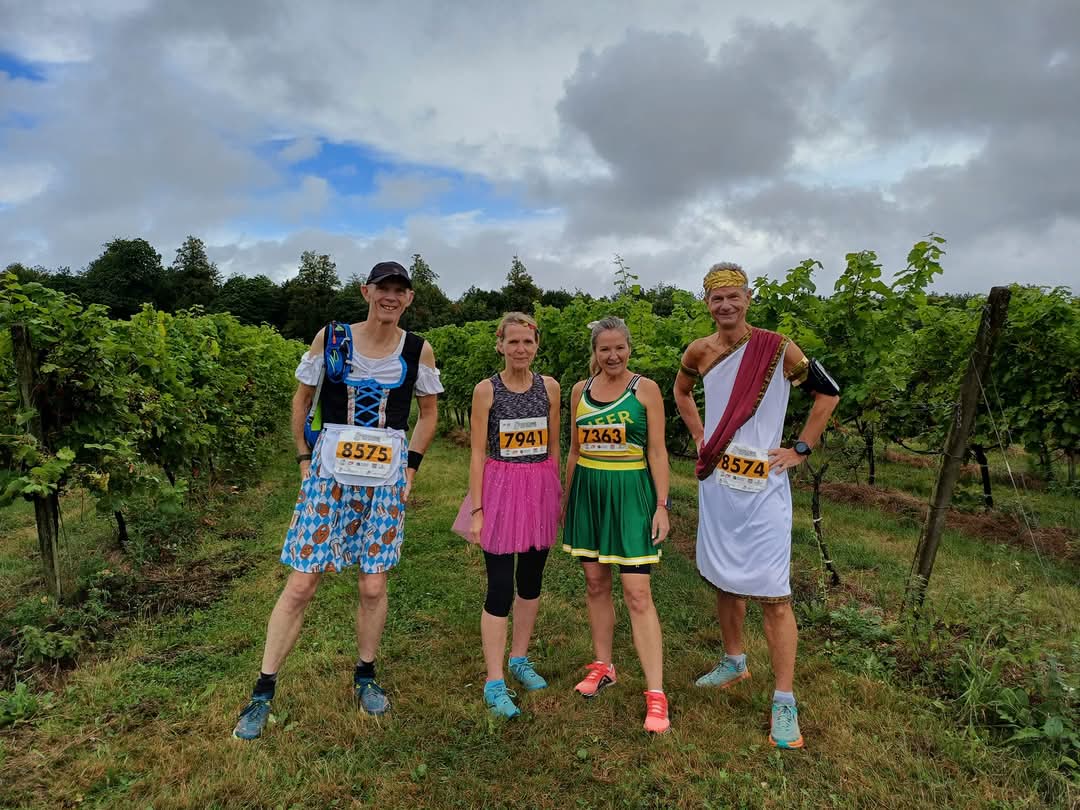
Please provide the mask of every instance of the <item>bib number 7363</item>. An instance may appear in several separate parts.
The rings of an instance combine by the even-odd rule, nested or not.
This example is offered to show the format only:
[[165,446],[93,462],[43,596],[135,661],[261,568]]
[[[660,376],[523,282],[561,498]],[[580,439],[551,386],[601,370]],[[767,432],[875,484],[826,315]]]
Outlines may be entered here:
[[586,452],[622,452],[628,449],[625,423],[616,423],[612,424],[578,425],[578,437],[580,448]]

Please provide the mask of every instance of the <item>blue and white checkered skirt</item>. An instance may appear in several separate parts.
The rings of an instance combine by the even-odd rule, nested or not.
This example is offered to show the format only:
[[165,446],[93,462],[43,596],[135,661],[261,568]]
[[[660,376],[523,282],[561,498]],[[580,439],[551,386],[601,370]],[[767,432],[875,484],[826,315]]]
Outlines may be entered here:
[[359,564],[363,573],[382,573],[394,567],[399,562],[404,533],[405,505],[402,500],[406,479],[406,457],[402,454],[397,480],[384,486],[357,486],[339,483],[332,477],[320,477],[314,474],[320,468],[318,454],[320,441],[315,447],[310,468],[313,473],[302,482],[295,510],[281,553],[281,562],[305,573],[334,572]]

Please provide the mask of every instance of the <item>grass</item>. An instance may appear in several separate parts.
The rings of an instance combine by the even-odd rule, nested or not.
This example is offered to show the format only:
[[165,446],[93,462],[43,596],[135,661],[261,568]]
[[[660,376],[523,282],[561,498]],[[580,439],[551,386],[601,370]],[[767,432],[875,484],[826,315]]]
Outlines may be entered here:
[[[621,603],[614,649],[621,682],[591,704],[571,692],[591,654],[581,571],[566,554],[551,554],[532,656],[552,687],[523,697],[524,717],[509,724],[491,722],[482,706],[483,665],[477,628],[484,587],[482,556],[448,531],[467,481],[468,451],[438,441],[425,462],[409,511],[403,560],[390,579],[390,613],[379,658],[380,678],[395,704],[392,714],[380,721],[356,714],[350,695],[356,585],[350,574],[327,577],[316,596],[297,647],[282,670],[274,724],[263,739],[248,745],[228,737],[257,672],[267,617],[287,574],[276,558],[295,495],[295,467],[283,451],[263,486],[228,505],[199,553],[208,558],[240,549],[258,563],[209,605],[135,622],[108,649],[70,674],[47,711],[32,722],[0,733],[0,807],[214,808],[431,807],[1041,807],[1047,798],[1034,785],[1027,759],[972,738],[956,721],[954,712],[927,692],[840,667],[821,633],[804,632],[797,682],[806,751],[780,754],[766,744],[771,679],[758,610],[751,608],[748,653],[754,679],[729,692],[695,690],[690,683],[714,662],[721,649],[711,593],[684,552],[692,549],[696,490],[689,465],[676,462],[672,489],[676,534],[652,585],[665,634],[665,677],[673,712],[673,733],[651,740],[641,730],[644,686]],[[960,617],[986,595],[1024,588],[1019,598],[1038,621],[1032,631],[1063,648],[1076,639],[1080,600],[1074,568],[950,531],[945,538],[929,593],[940,615]],[[895,612],[919,530],[910,520],[869,509],[827,504],[825,531],[845,585],[829,599]],[[795,496],[794,578],[812,591],[818,576],[818,553],[810,532],[808,495]],[[4,539],[0,560],[13,559],[19,543]],[[1059,803],[1078,801],[1066,788],[1056,795]]]

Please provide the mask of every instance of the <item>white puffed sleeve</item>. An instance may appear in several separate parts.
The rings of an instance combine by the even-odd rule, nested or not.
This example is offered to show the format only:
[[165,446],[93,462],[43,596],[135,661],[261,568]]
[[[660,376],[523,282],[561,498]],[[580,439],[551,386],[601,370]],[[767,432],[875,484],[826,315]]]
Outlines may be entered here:
[[444,389],[441,382],[439,369],[428,366],[420,362],[419,366],[417,379],[415,385],[415,395],[420,396],[425,396],[443,393]]
[[323,354],[321,352],[313,357],[309,353],[305,353],[298,366],[295,372],[295,377],[300,382],[312,386],[317,386],[323,374],[324,362]]

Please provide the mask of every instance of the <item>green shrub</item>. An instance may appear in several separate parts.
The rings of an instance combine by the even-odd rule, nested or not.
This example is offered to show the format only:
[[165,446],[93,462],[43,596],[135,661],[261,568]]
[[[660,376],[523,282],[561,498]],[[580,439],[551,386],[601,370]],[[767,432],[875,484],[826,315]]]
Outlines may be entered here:
[[52,707],[53,693],[48,693],[37,695],[32,694],[25,682],[18,682],[12,692],[0,691],[0,728],[11,726],[26,722],[41,712]]

